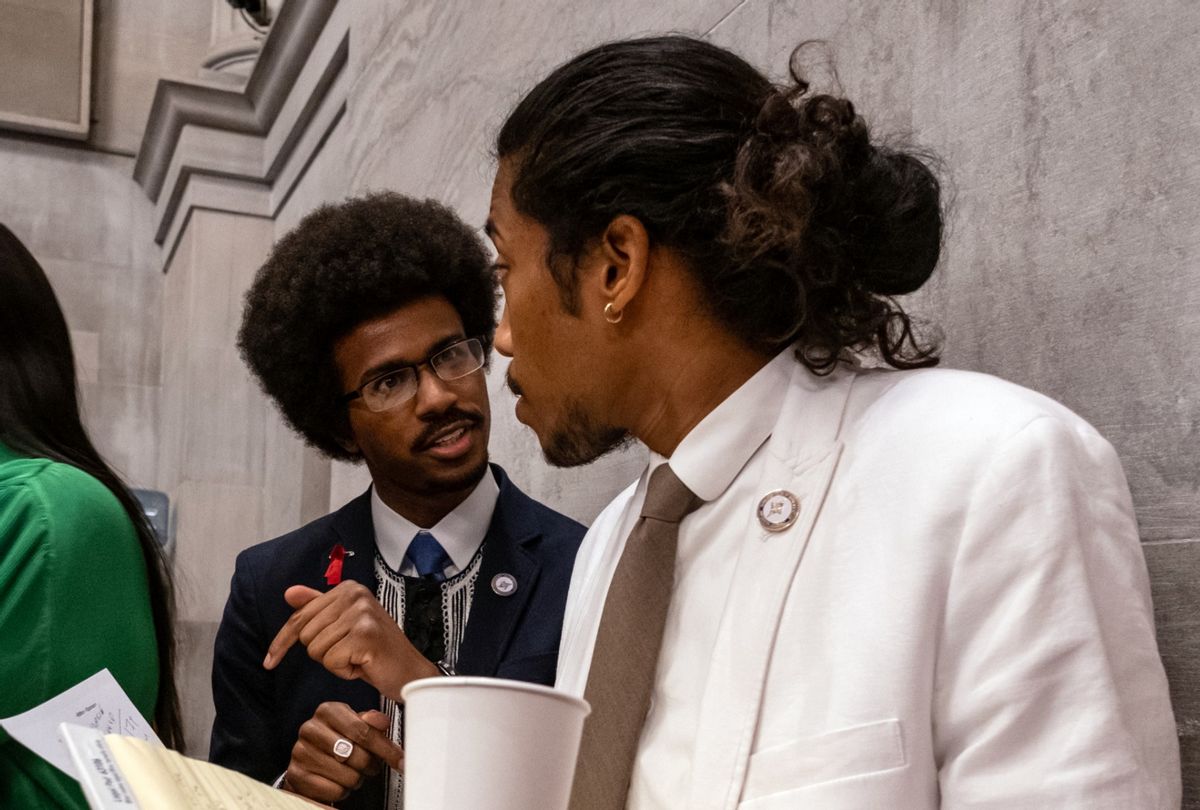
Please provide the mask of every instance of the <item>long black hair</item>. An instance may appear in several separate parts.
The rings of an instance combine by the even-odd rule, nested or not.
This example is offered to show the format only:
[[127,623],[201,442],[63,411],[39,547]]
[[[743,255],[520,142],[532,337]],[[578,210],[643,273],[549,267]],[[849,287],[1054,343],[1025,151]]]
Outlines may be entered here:
[[146,565],[150,600],[158,649],[159,685],[154,717],[157,732],[167,746],[181,750],[183,744],[179,706],[174,675],[173,591],[162,551],[136,500],[94,447],[81,421],[73,356],[67,324],[49,280],[34,257],[8,228],[0,223],[0,441],[19,454],[70,464],[97,479],[113,493],[134,524]]
[[793,53],[790,84],[778,87],[737,55],[705,41],[682,35],[617,41],[591,49],[554,70],[520,101],[497,134],[496,153],[515,170],[511,195],[518,210],[545,226],[550,236],[550,266],[566,310],[578,314],[576,262],[581,250],[619,214],[636,216],[653,240],[683,257],[713,315],[746,344],[771,353],[797,341],[800,360],[816,373],[828,373],[852,351],[873,351],[895,368],[935,365],[937,348],[915,335],[912,321],[893,297],[917,290],[930,276],[938,261],[943,233],[939,181],[923,155],[874,143],[851,101],[828,94],[811,94]]

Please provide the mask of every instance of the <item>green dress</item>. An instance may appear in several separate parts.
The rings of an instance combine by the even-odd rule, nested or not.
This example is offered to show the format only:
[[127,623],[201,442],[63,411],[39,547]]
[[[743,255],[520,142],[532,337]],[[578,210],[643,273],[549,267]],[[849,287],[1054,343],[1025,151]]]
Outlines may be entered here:
[[[158,687],[158,655],[144,561],[133,524],[115,496],[97,480],[74,467],[44,459],[21,457],[0,443],[0,718],[23,712],[107,667],[143,714],[152,718]],[[11,810],[43,808],[88,808],[77,783],[0,730],[0,808]]]

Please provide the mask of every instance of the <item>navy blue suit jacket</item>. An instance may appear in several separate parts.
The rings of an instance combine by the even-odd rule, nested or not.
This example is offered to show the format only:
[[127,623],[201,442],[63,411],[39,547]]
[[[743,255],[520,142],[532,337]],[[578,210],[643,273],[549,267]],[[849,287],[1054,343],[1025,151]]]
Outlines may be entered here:
[[[273,782],[286,768],[301,725],[326,701],[345,702],[358,711],[380,708],[380,694],[366,682],[341,680],[308,657],[303,645],[296,644],[272,672],[261,666],[268,644],[293,612],[282,596],[289,586],[299,584],[328,591],[324,576],[332,547],[340,542],[349,553],[344,562],[343,579],[360,582],[374,592],[377,586],[374,564],[376,550],[369,491],[337,511],[286,535],[245,550],[238,556],[229,597],[215,642],[212,682],[216,716],[211,737],[210,760],[265,782]],[[550,685],[554,681],[564,606],[574,559],[585,529],[580,524],[536,502],[521,492],[498,466],[491,465],[500,491],[483,549],[481,568],[457,663],[458,674],[500,677]],[[338,804],[342,807],[379,807],[377,785]],[[489,585],[497,573],[510,573],[519,585],[510,596],[498,596]]]

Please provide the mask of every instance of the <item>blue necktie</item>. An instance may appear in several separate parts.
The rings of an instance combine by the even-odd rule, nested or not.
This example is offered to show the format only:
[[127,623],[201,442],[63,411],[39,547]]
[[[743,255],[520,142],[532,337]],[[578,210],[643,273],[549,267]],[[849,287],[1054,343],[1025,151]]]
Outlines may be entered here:
[[444,569],[453,563],[445,550],[432,534],[423,530],[418,532],[410,543],[404,558],[416,569],[419,576],[440,583],[446,579]]

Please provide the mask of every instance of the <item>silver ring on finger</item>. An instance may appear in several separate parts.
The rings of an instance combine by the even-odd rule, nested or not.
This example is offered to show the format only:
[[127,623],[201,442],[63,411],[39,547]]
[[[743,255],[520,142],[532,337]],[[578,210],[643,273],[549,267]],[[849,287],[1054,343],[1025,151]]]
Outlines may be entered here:
[[338,738],[334,743],[332,747],[332,751],[334,758],[340,762],[344,762],[353,754],[354,748],[354,744],[345,738]]

